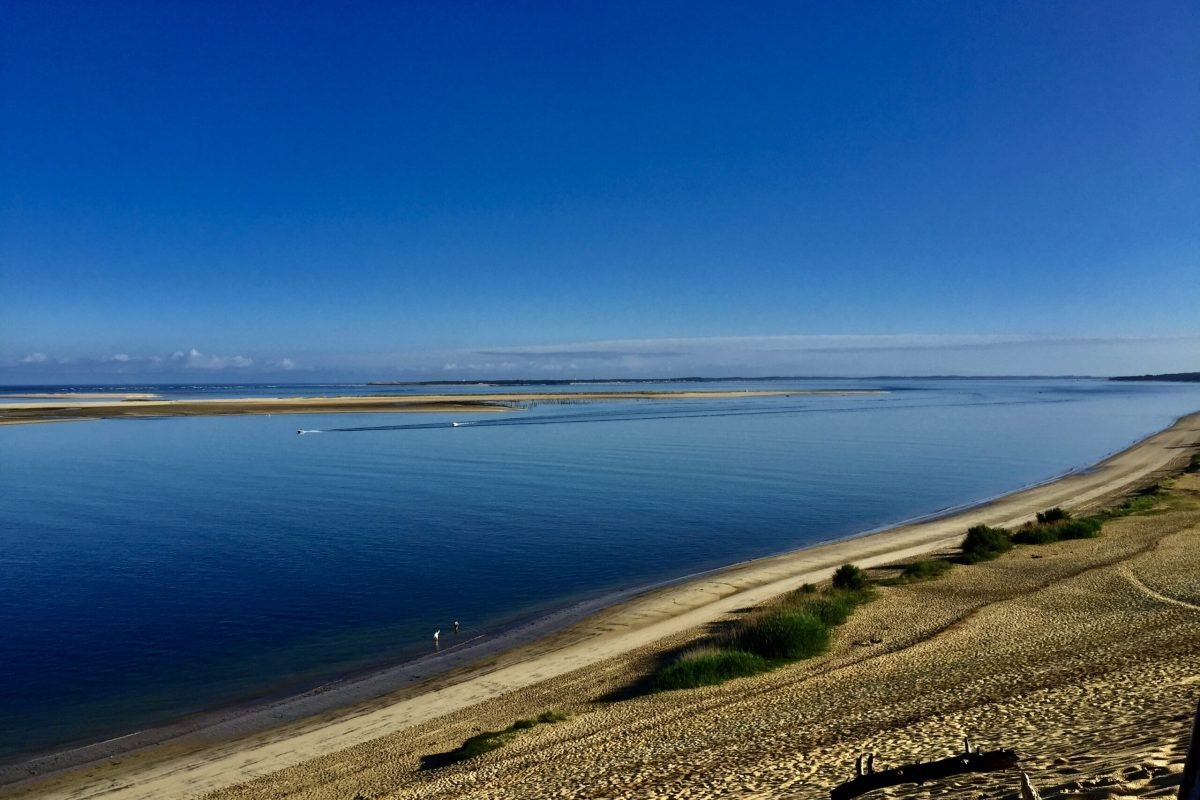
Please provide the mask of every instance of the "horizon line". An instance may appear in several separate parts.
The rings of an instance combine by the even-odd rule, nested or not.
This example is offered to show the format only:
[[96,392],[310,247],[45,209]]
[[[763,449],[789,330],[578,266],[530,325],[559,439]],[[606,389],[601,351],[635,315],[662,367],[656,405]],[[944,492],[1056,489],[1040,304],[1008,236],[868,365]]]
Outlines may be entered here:
[[459,386],[486,385],[508,386],[531,385],[564,385],[598,383],[662,383],[806,380],[1000,380],[1079,379],[1108,380],[1123,378],[1145,379],[1200,374],[1200,373],[1171,373],[1123,375],[1053,374],[915,374],[911,375],[885,374],[860,376],[840,375],[688,376],[642,378],[595,377],[587,378],[517,378],[434,380],[283,381],[170,381],[148,382],[130,381],[95,383],[73,381],[58,383],[0,383],[0,389],[90,387],[195,386],[199,387],[236,386]]

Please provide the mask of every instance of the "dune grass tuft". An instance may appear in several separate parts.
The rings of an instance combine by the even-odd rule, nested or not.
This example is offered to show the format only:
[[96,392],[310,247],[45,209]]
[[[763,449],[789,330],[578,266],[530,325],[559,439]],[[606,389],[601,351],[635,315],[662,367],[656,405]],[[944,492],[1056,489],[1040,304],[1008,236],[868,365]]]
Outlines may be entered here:
[[845,622],[857,606],[872,599],[874,595],[864,572],[854,565],[844,565],[840,573],[858,577],[850,583],[859,589],[828,588],[823,591],[808,583],[785,596],[775,605],[758,610],[733,625],[731,629],[711,639],[707,645],[686,651],[658,671],[651,684],[656,691],[683,689],[716,684],[730,679],[758,674],[789,662],[812,657],[826,651],[832,639],[833,628]]
[[905,565],[900,575],[892,580],[893,584],[899,585],[931,580],[941,576],[953,566],[949,561],[942,559],[923,559]]
[[1040,526],[1021,529],[1012,536],[1014,543],[1040,545],[1053,543],[1060,540],[1055,528]]
[[1165,497],[1165,493],[1160,485],[1154,484],[1139,491],[1124,501],[1118,506],[1103,513],[1104,518],[1117,518],[1137,514],[1145,514],[1153,511]]
[[1047,524],[1027,525],[1012,535],[1012,542],[1019,544],[1047,544],[1065,540],[1094,538],[1099,535],[1103,525],[1103,519],[1099,517],[1084,517]]
[[858,603],[849,593],[841,592],[830,592],[826,594],[809,596],[802,599],[791,595],[785,602],[788,607],[809,615],[820,621],[824,625],[831,627],[837,626],[846,622]]
[[719,684],[732,679],[754,675],[770,670],[772,666],[770,662],[758,655],[740,650],[704,647],[685,652],[675,661],[659,671],[655,678],[655,689],[665,691]]
[[812,657],[821,653],[828,647],[832,633],[830,627],[808,611],[785,608],[778,608],[759,613],[751,617],[734,635],[733,641],[736,648],[770,660],[798,660]]

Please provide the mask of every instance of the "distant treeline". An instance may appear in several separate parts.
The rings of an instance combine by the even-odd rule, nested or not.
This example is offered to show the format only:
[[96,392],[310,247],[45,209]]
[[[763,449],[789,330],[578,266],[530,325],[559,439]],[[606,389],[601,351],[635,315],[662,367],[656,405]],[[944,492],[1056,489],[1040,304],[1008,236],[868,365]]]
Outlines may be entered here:
[[738,381],[800,380],[800,378],[787,378],[779,376],[756,378],[734,377],[717,378],[687,377],[643,379],[629,378],[553,379],[510,379],[464,380],[408,381],[371,381],[366,385],[395,386],[566,386],[580,384],[639,384],[662,383],[701,383]]
[[1110,380],[1117,381],[1158,381],[1181,382],[1200,382],[1200,372],[1187,372],[1184,373],[1156,374],[1158,375],[1149,374],[1137,376],[1119,376],[1110,378]]
[[[844,378],[804,376],[772,376],[750,377],[739,376],[723,377],[706,377],[691,376],[687,377],[657,378],[587,378],[565,379],[504,379],[470,380],[404,381],[371,381],[366,385],[393,386],[562,386],[594,384],[643,384],[688,383],[747,382],[813,380],[848,380]],[[871,380],[870,378],[856,379],[849,380]]]

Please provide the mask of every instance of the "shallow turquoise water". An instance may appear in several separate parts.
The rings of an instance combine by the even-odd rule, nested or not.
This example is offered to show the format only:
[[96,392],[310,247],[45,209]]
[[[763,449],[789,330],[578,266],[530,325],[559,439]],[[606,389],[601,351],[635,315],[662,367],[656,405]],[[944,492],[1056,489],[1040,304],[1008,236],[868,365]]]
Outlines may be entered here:
[[[696,401],[542,404],[503,415],[306,415],[128,420],[0,427],[0,757],[145,727],[186,713],[307,686],[327,676],[424,653],[432,631],[460,618],[471,633],[494,631],[523,617],[585,598],[844,536],[1004,493],[1098,460],[1200,407],[1200,387],[1079,380],[791,382],[784,387],[888,387],[888,395],[848,397],[803,396]],[[297,437],[297,428],[329,431]]]

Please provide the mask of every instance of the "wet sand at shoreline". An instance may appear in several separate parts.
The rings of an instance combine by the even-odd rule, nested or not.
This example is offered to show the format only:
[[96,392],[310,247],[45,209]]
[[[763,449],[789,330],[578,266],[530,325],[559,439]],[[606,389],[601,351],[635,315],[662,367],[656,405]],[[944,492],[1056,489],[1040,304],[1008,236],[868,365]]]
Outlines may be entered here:
[[[722,687],[641,698],[623,703],[600,703],[599,696],[634,679],[654,655],[696,636],[702,627],[810,581],[826,578],[836,565],[849,560],[873,567],[926,552],[952,550],[969,524],[1013,525],[1054,504],[1087,509],[1186,460],[1200,436],[1200,417],[1194,415],[1092,469],[947,517],[741,565],[634,598],[535,643],[394,695],[237,738],[236,724],[122,756],[119,764],[97,764],[24,787],[9,787],[15,796],[76,797],[190,797],[273,772],[273,777],[218,793],[220,797],[352,797],[358,790],[371,797],[541,796],[520,770],[537,771],[547,796],[647,796],[664,787],[685,788],[663,777],[634,789],[627,781],[642,773],[621,762],[591,758],[588,748],[528,752],[527,743],[544,744],[585,731],[587,740],[616,740],[631,726],[642,738],[614,746],[612,757],[642,748],[662,758],[686,744],[707,741],[703,726],[690,733],[687,725],[704,719],[701,708],[693,714],[673,713],[715,693],[721,700],[708,709],[717,715],[727,703],[751,702],[745,688],[791,676],[802,699],[784,703],[794,715],[814,700],[804,685],[844,655],[853,661],[867,651],[850,645],[856,625],[887,624],[881,653],[908,652],[908,646],[893,650],[897,643],[943,640],[929,631],[974,628],[978,610],[1019,599],[1072,576],[1079,554],[1069,548],[1116,547],[1127,538],[1106,533],[1102,540],[1062,543],[1072,558],[1024,560],[1025,573],[995,573],[1013,559],[953,571],[950,581],[886,591],[899,596],[953,586],[957,606],[920,601],[896,617],[892,600],[873,604],[852,620],[830,656]],[[516,745],[459,767],[431,773],[416,773],[417,756],[453,747],[479,728],[494,729],[551,707],[566,707],[579,715],[573,721],[524,734]],[[1154,557],[1171,536],[1189,536],[1187,524],[1139,552],[1142,573],[1162,575],[1154,591],[1165,597],[1177,595],[1179,575]],[[913,685],[897,666],[871,684],[890,698],[882,708],[902,708]],[[701,762],[681,755],[673,773],[689,775],[695,796],[721,796],[719,791],[698,791],[711,781]],[[705,757],[714,761],[711,780],[718,780],[726,753],[758,749],[757,739],[734,739]],[[619,723],[603,721],[626,708],[649,714]],[[1131,525],[1151,537],[1141,516],[1112,524],[1115,532]],[[958,678],[943,680],[950,697],[961,690],[962,672],[951,671]],[[484,774],[499,769],[490,780],[475,784],[469,776]],[[674,727],[663,725],[662,712],[674,714]],[[55,769],[55,760],[36,763],[38,770]],[[753,724],[761,710],[737,718]],[[921,660],[930,681],[942,680]],[[1067,572],[1037,572],[1059,564]],[[286,720],[286,706],[271,710]],[[1104,648],[1106,633],[1093,641]],[[1178,657],[1192,659],[1195,647]],[[359,787],[347,793],[350,777]],[[745,784],[736,796],[754,790]]]
[[121,401],[88,401],[61,403],[0,403],[0,424],[27,423],[81,419],[269,414],[354,413],[470,413],[508,411],[514,403],[574,401],[728,399],[798,395],[865,395],[888,394],[881,390],[756,390],[722,391],[630,391],[425,394],[279,398],[231,398],[184,400],[145,399],[133,396]]

